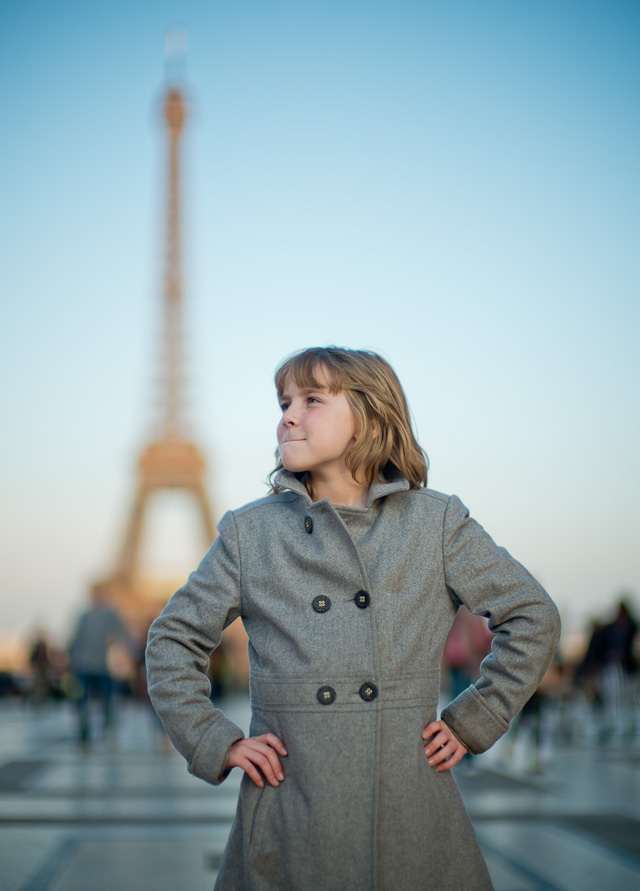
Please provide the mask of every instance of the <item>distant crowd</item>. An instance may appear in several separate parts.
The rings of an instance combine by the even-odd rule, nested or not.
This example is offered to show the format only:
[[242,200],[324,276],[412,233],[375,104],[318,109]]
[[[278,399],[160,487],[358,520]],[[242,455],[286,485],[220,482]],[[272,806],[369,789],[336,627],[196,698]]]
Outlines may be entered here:
[[[559,650],[539,687],[516,718],[501,750],[508,757],[519,737],[524,737],[528,751],[526,758],[528,769],[536,773],[544,767],[544,746],[556,737],[576,745],[618,743],[640,743],[640,630],[629,600],[623,597],[609,605],[602,617],[593,620],[585,633],[583,647],[570,658]],[[462,607],[457,616],[446,643],[443,658],[443,682],[448,696],[455,696],[478,677],[480,663],[490,650],[492,636],[486,620],[471,614]]]
[[[29,648],[27,672],[0,672],[0,697],[15,697],[37,710],[51,703],[67,702],[73,704],[77,717],[77,739],[82,746],[89,746],[97,739],[107,739],[114,729],[119,703],[133,700],[148,703],[144,659],[146,628],[142,634],[133,634],[110,601],[108,587],[97,585],[92,590],[90,607],[80,615],[68,646],[63,649],[51,644],[46,633],[40,630],[34,637]],[[228,672],[222,648],[212,656],[210,674],[212,698],[221,696],[226,685]]]

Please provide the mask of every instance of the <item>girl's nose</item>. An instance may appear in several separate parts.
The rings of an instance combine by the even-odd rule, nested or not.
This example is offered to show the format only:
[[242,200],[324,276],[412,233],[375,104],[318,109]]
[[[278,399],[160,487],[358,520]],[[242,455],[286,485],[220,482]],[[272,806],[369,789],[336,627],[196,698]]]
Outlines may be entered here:
[[298,420],[295,414],[292,410],[292,406],[288,406],[283,415],[282,422],[284,426],[295,426],[298,424]]

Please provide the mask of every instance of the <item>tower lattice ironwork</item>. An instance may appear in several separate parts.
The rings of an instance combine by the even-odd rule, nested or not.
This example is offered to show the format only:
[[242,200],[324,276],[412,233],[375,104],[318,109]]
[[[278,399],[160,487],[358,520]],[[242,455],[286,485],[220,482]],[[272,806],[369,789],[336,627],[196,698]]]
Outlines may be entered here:
[[157,433],[141,452],[137,467],[137,485],[119,555],[114,570],[102,584],[108,587],[114,603],[133,626],[145,624],[158,613],[173,590],[168,578],[164,587],[142,575],[140,563],[141,547],[147,518],[153,497],[164,490],[181,490],[189,494],[195,504],[207,547],[216,535],[210,504],[205,486],[206,461],[202,452],[187,434],[185,414],[185,360],[183,314],[184,310],[182,265],[180,197],[180,145],[186,118],[186,103],[182,92],[177,86],[168,86],[164,99],[164,121],[168,138],[168,181],[166,211],[166,233],[163,298],[163,329],[160,383],[160,420]]

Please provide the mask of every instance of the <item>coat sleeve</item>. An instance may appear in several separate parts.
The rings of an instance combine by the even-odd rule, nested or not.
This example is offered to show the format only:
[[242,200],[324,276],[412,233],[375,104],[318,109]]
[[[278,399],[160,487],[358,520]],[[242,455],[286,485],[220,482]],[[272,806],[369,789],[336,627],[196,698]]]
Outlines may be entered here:
[[228,512],[219,524],[219,534],[197,569],[173,596],[161,614],[150,626],[146,655],[146,664],[149,696],[171,741],[187,761],[190,772],[212,784],[219,784],[227,775],[225,767],[231,745],[244,736],[243,732],[212,704],[209,697],[210,685],[207,675],[210,654],[220,643],[222,630],[241,614],[240,565],[234,517]]
[[446,584],[453,599],[465,604],[471,612],[488,618],[491,631],[495,634],[491,651],[482,662],[480,679],[460,694],[442,713],[442,718],[473,754],[489,749],[509,728],[510,722],[536,690],[555,653],[560,633],[560,622],[557,608],[539,583],[505,550],[497,546],[481,526],[469,517],[469,512],[455,495],[449,500],[444,518],[443,551]]

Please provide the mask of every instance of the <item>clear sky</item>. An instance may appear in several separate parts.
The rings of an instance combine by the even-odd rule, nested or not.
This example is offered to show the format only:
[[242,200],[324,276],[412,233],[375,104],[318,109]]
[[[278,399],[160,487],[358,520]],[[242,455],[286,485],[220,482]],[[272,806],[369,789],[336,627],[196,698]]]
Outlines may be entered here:
[[[605,611],[623,588],[640,608],[638,346],[640,262],[640,5],[635,2],[362,0],[115,1],[105,4],[6,0],[0,7],[0,84],[3,118],[0,173],[2,406],[0,637],[29,632],[38,620],[63,639],[93,580],[111,568],[134,488],[135,459],[153,424],[160,316],[166,155],[160,116],[166,28],[177,21],[187,25],[189,50],[184,80],[191,103],[184,144],[184,247],[191,408],[194,436],[211,458],[210,486],[216,514],[261,496],[273,459],[278,408],[271,381],[276,362],[297,348],[331,343],[379,350],[394,364],[409,396],[421,441],[430,455],[432,488],[458,494],[485,528],[533,571],[559,603],[568,628]],[[167,568],[189,570],[203,550],[184,502],[166,497],[158,506],[155,539]]]

